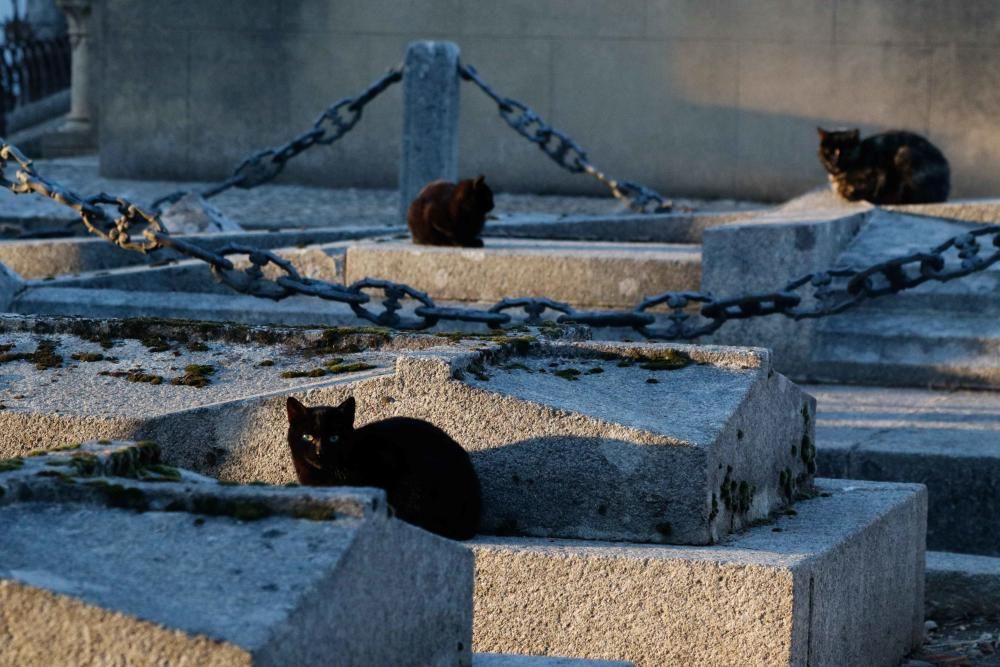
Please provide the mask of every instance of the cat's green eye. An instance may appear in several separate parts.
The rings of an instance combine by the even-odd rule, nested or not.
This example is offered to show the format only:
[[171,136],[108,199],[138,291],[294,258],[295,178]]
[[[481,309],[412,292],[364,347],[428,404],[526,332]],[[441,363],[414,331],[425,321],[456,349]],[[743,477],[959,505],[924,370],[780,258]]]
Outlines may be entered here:
[[333,435],[328,438],[328,442],[331,444],[335,444],[339,439],[339,436],[335,435]]

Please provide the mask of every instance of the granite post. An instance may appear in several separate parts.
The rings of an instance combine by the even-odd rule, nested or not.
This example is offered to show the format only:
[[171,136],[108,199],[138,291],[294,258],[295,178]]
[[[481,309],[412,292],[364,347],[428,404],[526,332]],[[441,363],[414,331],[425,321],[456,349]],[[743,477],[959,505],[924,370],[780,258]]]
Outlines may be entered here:
[[405,222],[407,209],[412,200],[424,185],[436,179],[457,180],[458,159],[459,78],[458,73],[459,47],[450,42],[419,41],[410,43],[407,50],[403,82],[404,91],[402,145],[399,182],[401,219]]

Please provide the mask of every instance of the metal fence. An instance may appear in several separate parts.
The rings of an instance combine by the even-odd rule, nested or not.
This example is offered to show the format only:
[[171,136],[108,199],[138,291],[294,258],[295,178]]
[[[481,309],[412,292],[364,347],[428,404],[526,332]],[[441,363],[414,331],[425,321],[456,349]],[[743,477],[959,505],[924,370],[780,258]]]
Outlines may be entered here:
[[29,25],[15,15],[13,19],[6,21],[3,27],[4,41],[0,46],[0,136],[7,136],[7,116],[13,110],[69,88],[70,82],[71,48],[68,35],[49,39],[37,39]]

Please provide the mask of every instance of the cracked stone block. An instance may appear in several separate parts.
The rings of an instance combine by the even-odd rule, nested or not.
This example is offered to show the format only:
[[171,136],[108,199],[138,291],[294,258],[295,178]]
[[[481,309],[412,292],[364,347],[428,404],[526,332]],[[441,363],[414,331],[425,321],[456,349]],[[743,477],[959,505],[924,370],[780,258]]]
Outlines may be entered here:
[[[49,341],[63,362],[40,370],[27,358],[0,364],[8,382],[0,391],[0,455],[22,455],[30,449],[95,438],[151,438],[161,444],[167,462],[231,481],[284,483],[295,479],[286,441],[285,396],[294,395],[310,405],[332,405],[352,395],[358,402],[357,426],[396,415],[423,418],[441,427],[469,451],[484,488],[481,533],[705,545],[784,508],[810,487],[815,464],[814,401],[772,368],[766,350],[682,345],[578,342],[505,332],[487,335],[399,335],[376,329],[282,330],[220,325],[203,329],[193,324],[4,318],[0,323],[0,338],[13,346],[10,353],[34,356],[41,341]],[[210,367],[201,387],[197,372],[188,381],[187,367]],[[105,355],[97,361],[84,361],[86,354]]]
[[0,461],[0,630],[4,664],[271,665],[378,664],[383,665],[471,665],[472,555],[465,547],[391,518],[383,491],[370,489],[232,486],[160,463],[156,444],[117,442],[83,444],[48,453]]

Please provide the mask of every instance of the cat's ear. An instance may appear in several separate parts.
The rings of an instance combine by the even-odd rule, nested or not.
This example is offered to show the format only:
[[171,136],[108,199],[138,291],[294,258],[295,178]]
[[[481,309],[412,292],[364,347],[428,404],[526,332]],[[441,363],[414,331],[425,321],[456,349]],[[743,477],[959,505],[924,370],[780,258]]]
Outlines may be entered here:
[[291,396],[287,397],[286,405],[289,422],[294,422],[306,416],[308,409],[300,402],[295,398]]
[[336,409],[344,416],[344,420],[349,426],[353,426],[356,409],[356,403],[354,397],[350,396]]
[[825,139],[829,132],[821,127],[817,126],[816,129],[818,135],[820,139]]
[[853,142],[860,141],[860,128],[854,128],[848,132],[849,139]]
[[485,185],[485,176],[481,174],[474,180],[473,186],[478,189]]

